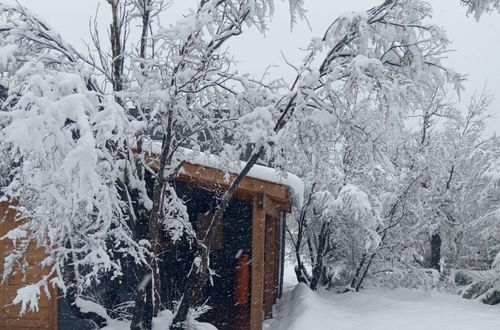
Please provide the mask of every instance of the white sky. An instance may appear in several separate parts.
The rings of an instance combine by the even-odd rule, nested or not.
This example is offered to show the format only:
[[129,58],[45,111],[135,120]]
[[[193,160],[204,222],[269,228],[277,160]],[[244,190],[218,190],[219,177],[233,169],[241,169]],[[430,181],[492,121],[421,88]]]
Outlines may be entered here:
[[[320,36],[335,18],[341,13],[348,11],[366,10],[382,2],[382,0],[358,0],[354,1],[336,0],[305,0],[311,30],[305,22],[301,22],[290,32],[288,9],[281,1],[276,0],[277,8],[275,16],[265,37],[253,30],[248,31],[230,43],[230,48],[239,62],[239,70],[259,76],[271,65],[270,74],[274,77],[284,77],[290,81],[294,76],[294,71],[284,63],[281,52],[285,54],[289,62],[299,63],[303,55],[299,48],[306,46],[311,37]],[[486,84],[488,90],[495,98],[491,110],[493,117],[489,126],[490,130],[500,133],[500,79],[500,14],[487,15],[479,22],[465,16],[465,9],[459,5],[459,0],[427,0],[434,6],[435,12],[433,21],[444,27],[453,43],[451,47],[455,51],[449,54],[446,64],[461,73],[468,75],[468,80],[465,84],[466,90],[460,101],[465,104],[474,91],[480,92]],[[83,50],[83,40],[89,40],[88,26],[90,17],[95,16],[98,3],[100,7],[101,24],[100,29],[105,30],[109,21],[108,8],[105,0],[17,0],[22,4],[44,19],[78,49]],[[196,0],[178,0],[162,23],[169,24],[168,20],[174,21],[190,7],[194,7]],[[14,4],[15,0],[0,0],[0,1]],[[103,32],[101,38],[107,35]]]

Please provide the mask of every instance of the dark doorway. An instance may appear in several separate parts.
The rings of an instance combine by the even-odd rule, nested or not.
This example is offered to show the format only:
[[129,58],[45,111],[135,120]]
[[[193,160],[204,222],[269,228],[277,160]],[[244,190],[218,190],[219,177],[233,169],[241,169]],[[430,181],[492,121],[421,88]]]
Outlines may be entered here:
[[[250,303],[249,295],[250,289],[249,261],[251,257],[252,227],[252,204],[238,199],[233,199],[224,214],[223,225],[215,229],[215,237],[211,243],[212,249],[210,256],[210,265],[213,275],[206,287],[203,296],[199,298],[211,309],[198,319],[202,322],[209,322],[221,330],[244,329],[249,328]],[[176,192],[185,202],[191,222],[199,237],[203,234],[211,220],[218,203],[218,196],[212,192],[190,184],[176,183]],[[166,273],[165,281],[170,283],[162,283],[162,291],[168,288],[180,288],[179,284],[184,282],[188,269],[178,269],[183,265],[190,264],[181,261],[193,257],[188,248],[174,256],[170,256],[164,260],[177,260],[176,264],[164,264],[162,268]],[[242,276],[246,284],[237,288],[237,283],[241,284]],[[242,294],[248,294],[247,299],[242,299]],[[243,266],[245,270],[243,273],[241,263],[246,260]],[[235,294],[239,289],[239,296]]]

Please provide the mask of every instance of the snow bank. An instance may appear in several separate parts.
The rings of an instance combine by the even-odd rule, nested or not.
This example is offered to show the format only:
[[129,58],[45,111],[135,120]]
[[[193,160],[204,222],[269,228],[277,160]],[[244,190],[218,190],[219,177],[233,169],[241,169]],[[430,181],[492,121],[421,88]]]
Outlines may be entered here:
[[[295,175],[290,173],[281,173],[273,168],[260,165],[255,165],[250,171],[248,175],[249,177],[283,185],[288,187],[290,192],[290,196],[295,206],[301,208],[303,203],[304,187],[302,180]],[[234,174],[238,173],[242,170],[246,163],[240,161],[229,164],[223,162],[219,156],[204,153],[195,151],[185,148],[179,148],[175,158],[178,162],[183,160],[193,164],[199,165],[216,169]],[[157,141],[154,141],[143,144],[143,150],[157,154],[161,153],[161,142]]]
[[313,329],[318,330],[325,329],[325,315],[328,315],[328,311],[322,303],[321,299],[304,284],[300,283],[287,295],[283,299],[277,309],[277,316],[275,320],[265,322],[264,329],[273,330],[286,330]]
[[300,284],[277,304],[275,311],[275,319],[265,322],[265,330],[360,330],[364,329],[377,330],[480,330],[500,330],[500,306],[490,306],[460,298],[459,296],[421,290],[399,289],[394,290],[384,289],[370,289],[361,293],[334,294],[326,291],[318,293],[312,292],[306,285]]

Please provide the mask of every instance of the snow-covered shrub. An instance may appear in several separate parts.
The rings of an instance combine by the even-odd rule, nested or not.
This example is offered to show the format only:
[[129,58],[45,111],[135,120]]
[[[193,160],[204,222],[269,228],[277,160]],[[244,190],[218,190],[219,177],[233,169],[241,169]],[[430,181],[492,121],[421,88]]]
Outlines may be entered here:
[[465,271],[457,270],[454,274],[454,281],[455,285],[460,286],[465,286],[471,284],[474,280],[472,276]]
[[441,285],[440,280],[440,275],[438,271],[434,269],[406,268],[392,268],[394,269],[379,272],[375,274],[367,282],[376,286],[394,288],[410,288],[430,290],[438,288]]

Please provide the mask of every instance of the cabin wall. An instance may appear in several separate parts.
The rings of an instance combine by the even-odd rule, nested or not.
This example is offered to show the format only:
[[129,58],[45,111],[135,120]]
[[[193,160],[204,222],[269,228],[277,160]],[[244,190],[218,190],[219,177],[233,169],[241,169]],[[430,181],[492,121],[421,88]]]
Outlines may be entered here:
[[[57,290],[51,289],[51,294],[54,299],[50,299],[43,291],[39,303],[39,310],[36,312],[28,312],[24,315],[20,316],[20,306],[11,304],[17,292],[17,290],[27,284],[33,283],[39,280],[45,275],[47,275],[47,270],[38,265],[45,257],[45,251],[31,244],[27,252],[27,271],[25,276],[18,274],[13,275],[4,283],[0,283],[0,330],[44,329],[54,330],[58,330],[57,317],[58,313],[57,302]],[[20,223],[15,221],[16,215],[15,211],[9,208],[10,204],[3,202],[0,205],[0,238],[16,227]],[[3,259],[9,254],[13,247],[11,242],[4,240],[0,240],[0,275],[4,270],[4,266]]]
[[[212,313],[224,316],[228,320],[239,323],[238,329],[260,330],[264,319],[272,316],[272,307],[281,292],[281,285],[283,253],[282,247],[283,233],[282,211],[288,209],[282,200],[275,201],[275,190],[269,189],[270,195],[259,192],[250,192],[239,193],[245,200],[233,199],[224,216],[223,241],[217,243],[218,247],[211,254],[212,268],[219,270],[215,277],[214,286],[206,288],[203,298],[211,297],[208,304],[214,306]],[[45,258],[44,250],[32,246],[27,253],[29,268],[26,278],[13,276],[8,282],[0,285],[0,330],[43,329],[58,330],[58,310],[57,299],[48,299],[43,292],[39,312],[30,312],[19,318],[19,307],[6,306],[12,301],[17,290],[26,283],[32,283],[48,272],[37,265]],[[175,289],[182,287],[189,269],[180,267],[189,267],[193,251],[187,246],[174,249],[166,240],[162,253],[162,260],[167,261],[160,266],[165,275],[161,286],[165,301],[170,301],[181,293]],[[202,187],[184,182],[177,182],[176,187],[177,193],[185,202],[194,230],[197,230],[197,220],[200,216],[214,211],[217,207],[218,195]],[[250,275],[244,278],[249,278],[250,301],[235,306],[236,296],[236,269],[239,264],[241,255],[246,255],[250,260]],[[4,235],[19,223],[14,222],[15,212],[8,210],[8,203],[0,203],[0,220],[5,214],[4,221],[0,223],[0,236]],[[133,292],[133,287],[122,284],[118,287],[110,284],[106,287],[114,292],[122,298]],[[71,322],[71,314],[61,300],[61,325],[66,328],[66,321]],[[4,257],[12,247],[6,242],[0,242],[0,257]],[[264,184],[257,181],[250,187],[255,190],[265,190]],[[57,298],[57,292],[53,289],[52,296]],[[0,271],[3,272],[3,263],[0,263]],[[162,306],[169,309],[173,306]],[[205,317],[210,318],[210,312]],[[225,330],[230,327],[220,327]]]

